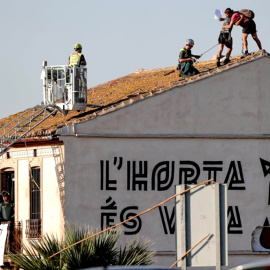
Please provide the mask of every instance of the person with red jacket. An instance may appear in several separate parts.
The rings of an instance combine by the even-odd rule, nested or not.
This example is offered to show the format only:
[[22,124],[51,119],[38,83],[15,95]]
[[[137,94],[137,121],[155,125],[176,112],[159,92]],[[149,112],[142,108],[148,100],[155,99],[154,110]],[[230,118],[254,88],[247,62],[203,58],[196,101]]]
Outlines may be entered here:
[[238,12],[236,12],[232,15],[231,20],[231,21],[229,25],[223,25],[222,28],[225,29],[232,29],[233,27],[233,25],[240,26],[243,28],[242,31],[242,39],[244,51],[243,56],[242,54],[241,58],[247,57],[245,56],[249,55],[248,50],[248,45],[247,38],[250,33],[252,37],[257,44],[260,50],[262,50],[262,46],[260,41],[257,35],[256,25],[253,19],[246,17],[242,14]]

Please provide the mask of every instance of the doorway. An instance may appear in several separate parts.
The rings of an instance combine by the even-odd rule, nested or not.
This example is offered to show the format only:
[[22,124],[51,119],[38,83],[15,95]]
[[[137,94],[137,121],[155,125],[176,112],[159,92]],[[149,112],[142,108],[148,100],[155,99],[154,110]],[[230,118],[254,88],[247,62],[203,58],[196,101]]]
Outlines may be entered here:
[[[1,170],[1,175],[0,188],[0,192],[4,191],[3,190],[7,191],[10,195],[10,200],[13,204],[15,201],[15,173],[13,168],[7,168]],[[0,202],[4,201],[3,200],[1,195],[0,198]]]

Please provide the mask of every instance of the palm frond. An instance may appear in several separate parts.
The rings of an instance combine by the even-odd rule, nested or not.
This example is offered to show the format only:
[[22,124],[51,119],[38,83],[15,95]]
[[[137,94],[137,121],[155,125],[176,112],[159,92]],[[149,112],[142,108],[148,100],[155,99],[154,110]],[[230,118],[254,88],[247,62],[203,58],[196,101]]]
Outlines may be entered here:
[[[68,265],[73,269],[86,267],[103,266],[111,265],[115,264],[115,257],[117,253],[115,246],[120,234],[119,232],[108,232],[90,239],[88,239],[79,244],[72,247],[65,251],[64,252],[63,256],[66,263]],[[67,231],[65,245],[68,246],[95,233],[95,231],[91,229],[83,227],[76,227],[74,228],[68,228]]]
[[9,252],[8,256],[13,262],[17,264],[20,268],[30,270],[34,269],[47,270],[63,270],[63,264],[60,255],[56,256],[52,259],[49,259],[49,256],[53,254],[62,249],[61,241],[60,241],[54,236],[45,235],[41,240],[30,240],[28,244],[23,246],[24,253],[15,253]]
[[153,251],[149,251],[151,250],[151,242],[148,240],[142,240],[134,239],[129,246],[125,245],[122,249],[121,246],[119,252],[118,265],[124,265],[128,266],[133,265],[149,265],[153,263],[153,258],[155,253]]
[[[31,240],[27,245],[23,245],[24,253],[9,253],[8,257],[22,269],[27,270],[72,270],[81,268],[118,265],[150,265],[153,261],[154,252],[150,251],[151,246],[151,242],[147,240],[142,240],[135,239],[128,245],[119,248],[117,244],[121,234],[121,230],[113,231],[109,231],[86,240],[73,246],[71,245],[94,234],[96,231],[88,227],[75,226],[66,228],[65,240],[59,239],[52,235],[46,235],[40,240]],[[67,247],[70,247],[59,254],[50,259],[48,257]]]

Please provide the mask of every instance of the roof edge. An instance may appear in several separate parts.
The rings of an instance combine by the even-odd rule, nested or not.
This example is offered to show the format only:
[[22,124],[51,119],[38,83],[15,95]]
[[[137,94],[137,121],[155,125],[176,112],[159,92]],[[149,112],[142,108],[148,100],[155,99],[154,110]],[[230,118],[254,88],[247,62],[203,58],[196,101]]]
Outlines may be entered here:
[[[224,66],[207,71],[209,72],[199,74],[188,78],[190,79],[179,82],[179,84],[171,86],[170,88],[162,89],[162,88],[151,91],[145,96],[139,95],[121,102],[113,104],[109,104],[105,107],[99,110],[96,110],[94,116],[89,118],[88,117],[81,119],[69,125],[57,129],[55,134],[62,136],[76,136],[76,125],[82,124],[88,121],[103,115],[108,114],[120,109],[125,108],[138,102],[140,102],[145,99],[147,99],[177,88],[179,87],[183,87],[190,84],[203,80],[231,69],[247,64],[251,62],[256,61],[265,57],[270,59],[270,54],[264,50],[262,50],[260,55],[253,55],[252,58],[244,59],[240,61],[242,62],[236,63],[230,63]],[[145,70],[141,72],[146,72]],[[69,128],[70,125],[73,126]]]

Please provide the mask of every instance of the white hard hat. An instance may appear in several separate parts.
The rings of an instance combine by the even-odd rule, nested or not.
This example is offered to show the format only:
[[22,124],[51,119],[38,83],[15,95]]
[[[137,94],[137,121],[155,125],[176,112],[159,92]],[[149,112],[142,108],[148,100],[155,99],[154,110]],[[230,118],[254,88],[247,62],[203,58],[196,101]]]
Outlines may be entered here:
[[189,45],[194,46],[194,40],[192,39],[187,39],[186,41],[186,45]]

